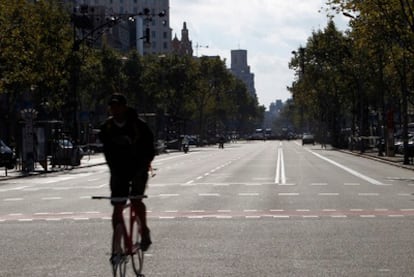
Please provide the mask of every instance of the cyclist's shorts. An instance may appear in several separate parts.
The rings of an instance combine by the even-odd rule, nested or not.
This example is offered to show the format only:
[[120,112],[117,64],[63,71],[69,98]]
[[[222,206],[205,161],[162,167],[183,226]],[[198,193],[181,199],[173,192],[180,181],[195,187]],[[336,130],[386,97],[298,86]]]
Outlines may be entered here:
[[[148,178],[148,170],[139,170],[135,176],[132,179],[127,177],[111,174],[110,182],[111,196],[113,198],[121,197],[136,196],[143,195],[145,191]],[[125,203],[126,201],[120,202],[118,201],[114,203]],[[111,203],[114,204],[113,200]]]

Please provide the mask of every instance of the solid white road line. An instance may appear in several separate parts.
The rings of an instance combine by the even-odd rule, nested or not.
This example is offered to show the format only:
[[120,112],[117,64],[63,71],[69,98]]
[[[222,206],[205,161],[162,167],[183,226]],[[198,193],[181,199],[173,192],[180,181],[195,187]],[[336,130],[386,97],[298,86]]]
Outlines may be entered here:
[[346,171],[351,174],[364,180],[372,184],[377,185],[382,185],[382,183],[372,178],[362,174],[356,171],[345,166],[327,158],[321,155],[310,150],[308,150],[309,152],[318,157]]
[[286,184],[286,180],[285,169],[284,161],[283,148],[279,147],[277,153],[277,160],[276,169],[275,180],[275,184]]

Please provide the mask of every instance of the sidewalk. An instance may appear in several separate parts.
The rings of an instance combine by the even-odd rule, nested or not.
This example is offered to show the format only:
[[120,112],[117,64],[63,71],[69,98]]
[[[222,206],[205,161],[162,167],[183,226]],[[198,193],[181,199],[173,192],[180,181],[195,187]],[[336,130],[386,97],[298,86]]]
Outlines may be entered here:
[[[74,170],[78,168],[85,168],[90,167],[107,164],[103,153],[96,153],[94,154],[86,155],[82,158],[80,166],[56,166],[53,168],[49,162],[48,167],[46,172],[43,167],[38,163],[36,163],[34,172],[26,173],[22,172],[18,164],[18,167],[10,170],[7,170],[3,167],[0,168],[0,183],[4,180],[8,180],[18,178],[41,175],[52,174],[60,172],[66,172],[64,171]],[[176,152],[172,150],[168,152]]]
[[91,155],[86,155],[82,158],[80,166],[56,166],[53,168],[49,163],[47,172],[40,164],[36,163],[34,172],[26,173],[22,172],[19,167],[7,171],[4,167],[0,169],[0,181],[31,176],[43,175],[66,171],[71,170],[78,168],[83,168],[95,166],[102,165],[106,163],[103,153],[98,153]]
[[353,151],[341,149],[336,149],[339,151],[357,156],[374,160],[386,163],[392,165],[411,170],[414,170],[414,164],[412,163],[408,165],[404,165],[404,156],[400,154],[394,154],[396,155],[392,157],[384,156],[379,156],[378,154],[378,150],[376,149],[369,149],[365,151],[365,152],[361,154],[360,151],[356,150]]

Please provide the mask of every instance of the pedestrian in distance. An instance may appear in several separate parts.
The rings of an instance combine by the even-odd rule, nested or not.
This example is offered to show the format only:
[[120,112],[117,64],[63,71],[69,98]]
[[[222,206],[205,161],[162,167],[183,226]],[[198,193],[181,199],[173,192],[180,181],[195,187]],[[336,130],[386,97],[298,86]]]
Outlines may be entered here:
[[184,153],[187,153],[189,150],[189,139],[187,135],[186,134],[183,138],[181,143],[181,147]]
[[[153,134],[147,124],[138,118],[136,111],[132,108],[127,106],[127,101],[124,95],[116,93],[110,96],[108,106],[110,115],[101,126],[99,135],[100,139],[103,144],[103,150],[106,161],[110,171],[110,182],[111,198],[118,198],[144,195],[148,179],[148,172],[151,168],[151,163],[155,155],[154,140]],[[141,247],[143,251],[147,250],[151,244],[150,231],[147,225],[146,214],[146,207],[141,199],[131,199],[131,202],[137,212],[142,228],[142,234]],[[122,216],[123,206],[127,201],[119,201],[111,200],[113,206],[112,223],[113,228],[122,221]]]
[[224,136],[220,136],[218,141],[219,145],[220,150],[221,149],[224,149],[224,144],[225,140]]
[[322,136],[321,141],[321,147],[322,149],[326,149],[327,148],[326,145],[326,140],[325,136]]

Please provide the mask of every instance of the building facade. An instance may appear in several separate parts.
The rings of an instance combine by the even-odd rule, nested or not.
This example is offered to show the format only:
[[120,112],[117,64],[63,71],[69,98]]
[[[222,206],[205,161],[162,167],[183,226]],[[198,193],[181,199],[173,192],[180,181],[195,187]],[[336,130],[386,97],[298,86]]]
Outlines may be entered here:
[[239,50],[231,50],[231,67],[230,69],[233,74],[239,79],[244,82],[246,86],[249,93],[256,98],[257,98],[254,82],[254,74],[250,72],[250,67],[247,62],[247,50],[237,49]]
[[[169,24],[169,0],[67,0],[66,2],[73,5],[78,9],[83,5],[88,5],[89,9],[89,15],[95,17],[93,22],[104,24],[104,19],[102,19],[102,11],[97,16],[94,11],[100,11],[104,9],[104,17],[107,19],[113,16],[121,16],[122,20],[117,24],[109,29],[104,35],[107,42],[113,47],[124,52],[135,48],[140,54],[159,54],[171,52],[172,31]],[[145,36],[149,35],[149,39]]]

